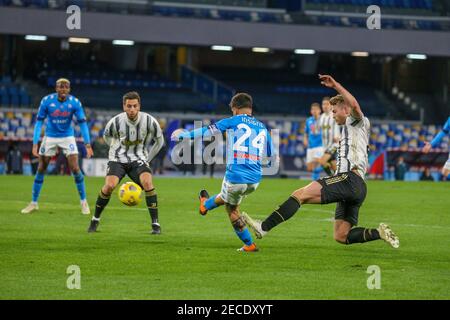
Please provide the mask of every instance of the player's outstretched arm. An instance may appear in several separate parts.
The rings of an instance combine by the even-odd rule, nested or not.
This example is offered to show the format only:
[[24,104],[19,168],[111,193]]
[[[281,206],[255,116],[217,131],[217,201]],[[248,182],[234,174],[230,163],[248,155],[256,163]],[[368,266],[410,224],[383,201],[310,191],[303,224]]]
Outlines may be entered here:
[[172,133],[171,138],[172,141],[177,141],[181,139],[195,139],[195,138],[204,136],[208,131],[208,127],[202,127],[190,131],[184,130],[176,130]]
[[356,119],[362,119],[364,116],[360,107],[359,104],[354,96],[339,83],[333,78],[329,75],[323,75],[319,74],[319,79],[321,80],[321,84],[327,87],[335,89],[338,93],[342,95],[345,101],[348,103],[352,110],[352,116]]
[[443,129],[435,136],[431,142],[426,142],[425,145],[422,150],[424,153],[428,153],[431,149],[437,147],[442,140],[445,136],[450,134],[450,116],[447,121],[444,125]]

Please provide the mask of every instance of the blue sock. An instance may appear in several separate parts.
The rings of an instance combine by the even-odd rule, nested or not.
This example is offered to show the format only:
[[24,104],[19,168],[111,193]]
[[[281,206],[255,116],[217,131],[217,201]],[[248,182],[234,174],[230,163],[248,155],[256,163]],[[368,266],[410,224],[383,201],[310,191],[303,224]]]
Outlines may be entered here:
[[240,240],[244,242],[244,244],[249,246],[250,245],[253,243],[252,237],[247,227],[242,231],[238,231],[240,230],[235,229],[235,231]]
[[32,201],[37,203],[40,193],[43,183],[44,179],[44,173],[41,173],[37,172],[35,177],[32,189]]
[[76,185],[80,196],[80,200],[85,200],[86,198],[86,194],[84,180],[84,176],[80,170],[77,174],[73,174]]
[[215,203],[215,199],[217,196],[217,194],[216,194],[207,199],[204,204],[206,209],[208,210],[212,210],[218,207],[219,206]]
[[320,177],[320,173],[322,170],[322,168],[320,167],[316,168],[315,168],[312,173],[312,179],[314,180],[318,180]]

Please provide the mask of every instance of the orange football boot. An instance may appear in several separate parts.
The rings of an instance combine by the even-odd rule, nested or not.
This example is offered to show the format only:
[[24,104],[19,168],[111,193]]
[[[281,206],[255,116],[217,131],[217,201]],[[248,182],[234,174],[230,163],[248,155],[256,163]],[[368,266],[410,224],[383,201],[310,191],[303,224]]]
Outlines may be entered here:
[[246,246],[248,245],[245,245],[242,247],[238,249],[237,250],[237,251],[244,252],[255,252],[259,251],[259,250],[256,245],[255,243],[251,243],[253,244]]
[[200,205],[199,209],[199,213],[202,215],[206,215],[208,211],[205,206],[204,204],[205,202],[209,197],[209,195],[207,191],[205,190],[201,190],[199,194]]

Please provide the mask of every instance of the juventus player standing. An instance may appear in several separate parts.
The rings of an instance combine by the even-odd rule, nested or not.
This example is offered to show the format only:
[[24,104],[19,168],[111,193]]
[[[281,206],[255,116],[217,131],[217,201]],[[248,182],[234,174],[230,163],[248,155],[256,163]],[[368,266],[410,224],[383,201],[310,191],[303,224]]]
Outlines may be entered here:
[[377,229],[357,227],[359,210],[366,196],[367,190],[364,178],[368,165],[367,147],[369,138],[370,121],[364,116],[356,99],[341,85],[328,75],[318,75],[322,85],[336,90],[339,94],[330,100],[332,107],[334,118],[339,125],[343,125],[342,133],[339,143],[338,153],[337,172],[334,176],[320,179],[312,182],[306,186],[295,191],[291,195],[282,205],[263,221],[254,220],[246,214],[242,215],[245,221],[253,230],[258,238],[262,237],[271,229],[290,218],[297,212],[301,205],[308,204],[321,204],[336,203],[334,230],[334,239],[338,242],[344,244],[362,243],[375,240],[382,239],[395,248],[399,248],[399,240],[387,224],[381,223]]
[[[111,195],[113,191],[123,177],[127,175],[136,183],[140,185],[145,192],[146,202],[152,221],[152,234],[160,234],[161,230],[158,218],[157,196],[152,179],[152,172],[149,166],[149,162],[155,157],[164,144],[164,138],[160,127],[156,119],[147,113],[140,112],[141,105],[140,97],[137,92],[128,92],[123,97],[123,108],[124,112],[117,115],[110,120],[107,124],[104,131],[104,138],[106,142],[110,147],[109,152],[109,160],[107,168],[107,174],[104,185],[100,191],[96,204],[95,214],[91,221],[88,232],[95,232],[99,224],[101,214],[108,203]],[[148,152],[150,144],[153,140],[154,144]]]
[[319,160],[320,165],[324,168],[324,170],[329,176],[333,175],[333,174],[336,169],[336,161],[338,144],[340,136],[340,127],[334,119],[329,97],[324,97],[322,100],[322,106],[323,112],[319,119],[319,125],[321,129],[322,135],[322,144],[324,148],[324,154]]

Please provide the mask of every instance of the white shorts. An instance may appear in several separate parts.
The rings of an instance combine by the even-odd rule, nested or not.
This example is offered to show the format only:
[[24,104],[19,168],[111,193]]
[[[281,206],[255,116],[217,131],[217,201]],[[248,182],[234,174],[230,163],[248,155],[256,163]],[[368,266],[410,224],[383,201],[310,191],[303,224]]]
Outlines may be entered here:
[[66,156],[72,155],[74,154],[78,154],[78,151],[75,139],[73,136],[60,138],[48,137],[44,136],[42,143],[39,150],[39,155],[46,156],[50,157],[56,155],[57,147],[59,147]]
[[222,185],[222,189],[219,195],[224,201],[226,203],[232,205],[238,205],[241,203],[242,199],[251,193],[256,190],[260,183],[250,184],[234,184],[229,182],[224,179]]
[[307,150],[306,159],[306,163],[316,162],[319,159],[323,156],[324,152],[324,148],[321,146],[322,147],[308,148]]
[[446,170],[449,170],[450,172],[450,154],[449,152],[449,157],[444,166],[445,171]]

